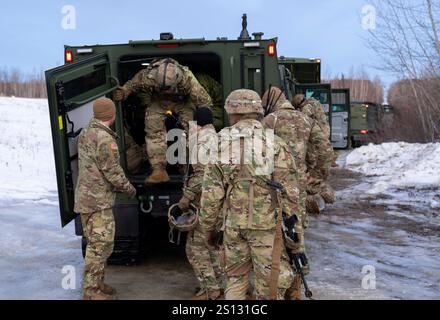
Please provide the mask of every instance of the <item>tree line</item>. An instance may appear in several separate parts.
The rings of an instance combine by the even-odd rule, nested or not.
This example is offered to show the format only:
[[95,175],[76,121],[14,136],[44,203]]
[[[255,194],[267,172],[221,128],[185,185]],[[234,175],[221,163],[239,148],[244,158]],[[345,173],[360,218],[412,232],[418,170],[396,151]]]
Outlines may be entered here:
[[399,80],[392,84],[388,91],[388,102],[395,107],[395,119],[396,131],[406,140],[417,142],[427,142],[440,141],[440,33],[439,29],[440,21],[440,1],[424,0],[373,0],[376,11],[376,27],[369,31],[369,35],[366,40],[370,48],[376,52],[380,60],[378,68],[396,76]]
[[382,104],[384,100],[384,87],[382,82],[378,75],[372,78],[362,67],[355,71],[352,66],[348,75],[341,74],[340,76],[333,77],[330,75],[326,76],[329,77],[321,82],[330,83],[332,88],[346,88],[350,89],[350,100],[362,102],[366,101],[375,103]]
[[31,98],[47,98],[46,85],[43,72],[24,73],[17,69],[0,68],[0,96],[11,96]]

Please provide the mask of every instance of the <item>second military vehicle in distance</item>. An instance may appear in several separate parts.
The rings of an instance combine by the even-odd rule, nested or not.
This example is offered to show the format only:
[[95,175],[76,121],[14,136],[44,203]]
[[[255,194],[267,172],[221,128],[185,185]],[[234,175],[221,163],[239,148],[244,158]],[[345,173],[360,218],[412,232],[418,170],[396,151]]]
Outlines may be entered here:
[[378,125],[379,117],[380,106],[378,104],[371,102],[364,102],[352,101],[350,109],[350,136],[351,146],[354,148],[364,145],[368,144],[371,140],[371,135],[375,133]]
[[[331,140],[333,148],[344,149],[349,147],[348,137],[349,135],[349,128],[350,98],[348,89],[332,89],[330,84],[321,83],[321,59],[311,58],[293,58],[281,56],[279,59],[279,67],[283,87],[287,97],[290,101],[295,93],[303,93],[320,101],[328,118],[331,131]],[[335,102],[332,101],[335,97]]]

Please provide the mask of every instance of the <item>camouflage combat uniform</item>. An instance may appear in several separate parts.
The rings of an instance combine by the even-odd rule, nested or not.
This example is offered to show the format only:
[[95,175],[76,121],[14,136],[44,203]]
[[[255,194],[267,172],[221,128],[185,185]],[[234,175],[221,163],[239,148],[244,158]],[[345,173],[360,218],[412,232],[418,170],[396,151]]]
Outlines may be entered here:
[[113,251],[115,228],[114,216],[112,211],[115,201],[115,189],[130,194],[135,194],[134,188],[125,176],[124,172],[119,163],[119,154],[116,140],[117,134],[101,122],[93,118],[80,134],[78,141],[79,172],[75,195],[75,202],[74,211],[80,214],[84,235],[87,240],[87,245],[85,258],[83,292],[88,295],[99,293],[104,279],[104,270],[106,261]]
[[[332,155],[332,149],[328,139],[324,135],[321,129],[313,119],[298,111],[283,97],[275,106],[275,111],[264,118],[263,123],[266,127],[274,130],[276,135],[282,138],[290,147],[295,158],[299,173],[300,189],[300,199],[302,218],[302,224],[294,228],[298,236],[298,241],[292,249],[296,253],[305,253],[304,233],[304,229],[308,227],[309,223],[306,207],[307,190],[309,171],[315,167],[317,163],[321,163]],[[286,299],[300,299],[301,295],[301,282],[300,275],[296,274],[292,285],[286,293]],[[306,274],[309,269],[309,265],[303,267]]]
[[301,111],[306,115],[315,120],[320,127],[324,134],[327,139],[330,139],[330,127],[328,119],[320,102],[314,98],[309,98],[306,104],[302,107]]
[[314,98],[310,98],[301,110],[303,113],[315,121],[319,125],[325,136],[328,139],[331,150],[331,154],[324,158],[318,159],[315,166],[309,169],[309,174],[308,193],[312,195],[322,193],[332,193],[333,191],[329,184],[327,182],[329,175],[330,169],[334,161],[335,155],[330,142],[330,126],[326,115],[320,102]]
[[185,130],[188,131],[188,122],[192,120],[195,108],[202,106],[211,106],[212,102],[210,97],[204,88],[202,87],[193,74],[187,67],[179,65],[176,61],[169,59],[181,69],[183,77],[177,86],[178,92],[172,95],[163,94],[157,90],[159,86],[156,82],[153,71],[166,61],[163,59],[152,64],[147,68],[140,71],[130,80],[126,82],[122,88],[126,96],[142,91],[140,96],[142,104],[146,106],[145,117],[146,146],[148,158],[152,166],[166,166],[166,151],[167,147],[165,122],[165,112],[169,110],[178,115]]
[[[193,268],[202,290],[208,294],[209,298],[213,299],[218,298],[210,295],[218,294],[222,286],[222,272],[219,260],[219,251],[208,247],[203,233],[199,223],[194,230],[189,232],[186,244],[186,253],[189,261]],[[199,207],[202,188],[204,169],[208,162],[210,147],[213,143],[217,144],[217,135],[213,125],[207,125],[198,130],[197,135],[191,133],[189,138],[196,138],[197,141],[190,141],[188,145],[192,146],[191,158],[193,159],[192,164],[193,171],[183,189],[183,195],[193,203],[197,207]]]
[[306,229],[308,225],[308,220],[305,208],[305,202],[307,194],[307,187],[309,172],[316,169],[317,166],[325,166],[332,154],[332,149],[328,139],[324,135],[321,129],[314,120],[298,111],[287,100],[281,99],[275,107],[275,111],[264,118],[263,123],[266,127],[274,130],[276,135],[282,138],[290,147],[295,158],[299,173],[301,194],[300,199],[301,207],[303,215],[303,225]]
[[[267,180],[275,180],[283,185],[285,192],[282,199],[283,210],[288,217],[299,213],[299,196],[297,172],[294,159],[287,146],[278,136],[273,136],[273,143],[270,147],[267,138],[267,132],[258,120],[248,119],[243,119],[231,127],[223,129],[219,134],[219,148],[221,156],[228,155],[230,148],[237,145],[241,155],[237,155],[237,150],[228,161],[223,160],[207,167],[204,176],[201,201],[200,222],[205,233],[210,234],[215,228],[218,217],[223,215],[224,221],[224,239],[227,281],[226,294],[226,299],[245,299],[249,284],[249,273],[253,269],[255,273],[255,287],[257,299],[267,299],[269,295],[269,278],[271,273],[276,221],[274,200],[266,184]],[[243,158],[253,154],[247,143],[241,143],[241,138],[246,138],[258,137],[262,142],[260,151],[267,153],[269,148],[273,148],[274,160],[273,158],[274,169],[272,174],[262,175],[257,171],[262,162],[253,160],[244,162]],[[277,287],[278,291],[278,298],[282,299],[286,290],[291,284],[293,276],[284,247],[282,253]],[[251,90],[237,90],[239,94],[245,94]]]
[[224,113],[222,101],[222,96],[223,96],[221,83],[219,83],[206,73],[197,73],[195,75],[197,79],[211,97],[212,101],[213,109],[212,107],[213,114],[214,126],[217,130],[221,130],[224,125]]

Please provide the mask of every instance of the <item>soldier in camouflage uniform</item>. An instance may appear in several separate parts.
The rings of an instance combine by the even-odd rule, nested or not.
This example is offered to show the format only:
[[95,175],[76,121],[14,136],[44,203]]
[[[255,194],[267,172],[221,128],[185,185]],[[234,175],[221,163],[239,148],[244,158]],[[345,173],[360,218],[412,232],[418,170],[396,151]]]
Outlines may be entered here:
[[145,118],[146,144],[147,154],[152,168],[152,172],[145,180],[146,185],[170,181],[166,168],[167,161],[166,156],[167,143],[166,138],[165,115],[166,111],[171,111],[179,117],[183,126],[186,131],[188,130],[188,123],[193,117],[193,113],[196,108],[200,106],[211,106],[212,102],[210,97],[206,91],[200,84],[190,70],[186,67],[182,66],[176,61],[170,58],[166,58],[151,63],[149,67],[140,71],[130,80],[115,92],[114,97],[115,101],[124,101],[131,93],[136,93],[143,89],[142,99],[143,103],[146,107]]
[[[310,180],[310,173],[318,171],[328,171],[330,167],[330,161],[333,151],[330,142],[321,128],[315,120],[296,110],[288,100],[279,88],[273,87],[263,95],[263,104],[268,114],[262,122],[267,127],[275,130],[275,134],[281,137],[290,147],[295,157],[297,166],[299,171],[302,208],[305,210],[305,205],[307,185]],[[305,227],[307,227],[307,219],[304,219]]]
[[[307,194],[307,185],[309,170],[313,169],[317,163],[323,163],[331,156],[332,152],[331,146],[321,129],[315,121],[294,108],[279,88],[272,87],[263,94],[263,107],[265,108],[267,116],[263,119],[263,125],[267,128],[273,129],[276,135],[282,138],[290,147],[295,159],[299,174],[300,190],[300,200],[302,216],[303,218],[302,225],[303,229],[308,227],[308,217],[305,206]],[[305,252],[303,231],[300,226],[296,230],[299,240],[297,247],[293,251],[297,253]],[[301,296],[300,291],[300,278],[298,274],[295,275],[295,286],[289,291],[293,297],[297,298]]]
[[[219,157],[216,163],[205,168],[202,190],[200,218],[200,222],[208,243],[213,244],[216,234],[216,226],[219,216],[223,218],[226,275],[228,279],[225,293],[226,299],[245,299],[249,285],[249,275],[252,268],[255,273],[255,290],[258,299],[278,298],[283,299],[286,290],[292,282],[293,274],[287,258],[284,246],[277,246],[275,242],[276,228],[276,219],[275,214],[278,204],[274,195],[268,187],[267,182],[273,180],[283,184],[284,190],[281,201],[282,210],[289,221],[300,214],[298,180],[295,161],[287,145],[270,130],[265,130],[262,124],[257,120],[263,113],[260,96],[254,91],[242,89],[234,91],[227,98],[225,108],[232,126],[224,129],[219,134]],[[269,164],[272,170],[260,170]],[[280,259],[271,259],[278,251]]]
[[[334,200],[334,191],[328,183],[329,174],[334,158],[334,154],[333,149],[331,149],[332,155],[317,161],[315,166],[309,170],[308,183],[308,191],[307,204],[311,211],[320,213],[320,207],[319,202],[323,200],[327,203],[332,203]],[[330,127],[322,106],[319,101],[313,98],[307,99],[302,94],[298,94],[293,98],[292,103],[295,108],[302,111],[306,115],[313,120],[319,125],[325,136],[328,140],[331,148],[330,137]]]
[[104,283],[104,274],[105,264],[113,249],[115,230],[114,216],[112,210],[115,200],[115,190],[123,192],[133,198],[136,194],[136,190],[127,179],[119,163],[119,154],[116,140],[117,136],[109,127],[114,123],[116,115],[115,105],[109,98],[99,98],[93,105],[94,116],[86,127],[80,133],[78,143],[79,174],[75,194],[75,202],[74,211],[80,214],[84,234],[87,241],[84,270],[83,295],[84,299],[111,300],[116,290]]
[[[192,167],[192,172],[185,184],[183,190],[183,195],[178,204],[179,208],[184,212],[188,210],[191,203],[197,207],[200,207],[200,200],[202,189],[202,183],[205,166],[211,162],[212,156],[216,160],[217,152],[217,134],[213,124],[213,115],[211,109],[202,107],[195,112],[194,120],[197,121],[197,126],[190,129],[189,144],[190,156]],[[199,282],[200,288],[193,298],[195,300],[217,299],[221,296],[222,278],[222,272],[219,260],[219,252],[217,249],[208,247],[201,229],[200,224],[197,224],[194,230],[190,231],[187,238],[186,247],[186,252],[188,259],[194,270],[197,278]]]
[[321,104],[319,101],[312,97],[307,100],[303,94],[298,94],[292,99],[292,104],[295,108],[299,110],[309,117],[315,120],[320,127],[324,133],[326,138],[330,140],[330,126],[327,117]]
[[223,106],[222,101],[222,96],[223,96],[221,84],[214,79],[206,73],[196,73],[195,75],[197,79],[202,86],[207,92],[210,96],[212,100],[213,109],[213,124],[215,128],[219,131],[223,128],[224,118]]

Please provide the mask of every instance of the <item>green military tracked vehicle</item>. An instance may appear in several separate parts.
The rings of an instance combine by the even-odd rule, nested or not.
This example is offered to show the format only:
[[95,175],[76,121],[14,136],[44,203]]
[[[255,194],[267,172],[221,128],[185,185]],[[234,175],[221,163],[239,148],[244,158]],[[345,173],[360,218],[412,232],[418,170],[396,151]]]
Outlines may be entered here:
[[350,137],[351,145],[353,148],[368,144],[371,140],[371,135],[376,132],[379,119],[380,106],[375,103],[365,101],[361,102],[353,101],[355,102],[351,102],[350,113],[351,111],[350,120],[351,121],[350,128]]
[[[246,16],[243,20],[243,29],[238,39],[217,38],[216,40],[196,39],[175,39],[171,33],[162,33],[159,40],[136,41],[120,44],[82,46],[65,46],[65,65],[46,71],[46,78],[57,178],[61,221],[63,226],[76,219],[76,234],[82,236],[82,230],[80,220],[74,210],[74,194],[78,171],[77,138],[92,116],[92,104],[98,98],[104,96],[111,97],[114,90],[131,78],[154,59],[165,57],[173,58],[183,65],[188,66],[194,73],[201,72],[208,74],[222,85],[223,93],[223,101],[231,91],[241,88],[256,90],[261,95],[271,85],[281,86],[276,49],[277,38],[263,39],[263,33],[254,33],[251,39],[246,29]],[[147,171],[133,175],[128,172],[125,153],[124,128],[129,128],[134,139],[140,144],[144,141],[144,117],[134,117],[139,107],[139,100],[135,96],[122,103],[117,103],[117,117],[114,128],[120,138],[118,142],[121,155],[121,163],[131,181],[136,187],[140,196],[135,200],[131,200],[122,194],[118,194],[114,211],[116,226],[115,247],[113,257],[122,256],[131,259],[139,255],[148,237],[148,225],[152,218],[166,216],[169,206],[178,201],[181,196],[182,176],[176,167],[170,166],[167,169],[172,177],[170,182],[151,187],[143,184]]]

